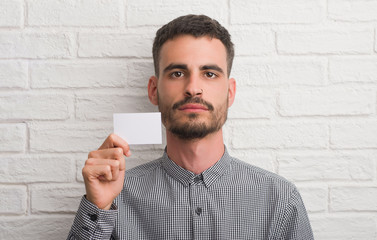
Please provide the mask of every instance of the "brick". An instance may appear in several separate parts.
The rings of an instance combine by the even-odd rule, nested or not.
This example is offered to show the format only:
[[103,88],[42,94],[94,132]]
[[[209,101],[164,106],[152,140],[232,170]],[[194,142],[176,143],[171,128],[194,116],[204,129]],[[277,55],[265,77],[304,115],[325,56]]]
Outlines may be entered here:
[[305,205],[306,210],[310,213],[319,212],[325,212],[327,209],[327,204],[328,195],[327,186],[309,187],[302,186],[301,188],[299,185],[299,191]]
[[284,154],[278,156],[279,168],[279,174],[293,181],[318,181],[341,180],[351,181],[358,180],[372,180],[374,177],[374,158],[373,156],[357,154],[333,153],[313,153],[311,154]]
[[253,150],[246,149],[244,150],[239,149],[235,150],[228,149],[229,152],[231,156],[238,158],[240,160],[252,165],[266,170],[272,172],[276,173],[276,165],[275,158],[274,154],[272,154],[268,152],[261,152]]
[[30,123],[30,148],[32,152],[83,152],[87,153],[98,148],[109,134],[112,132],[112,122],[90,123],[83,123],[78,122],[74,123]]
[[153,39],[152,35],[130,34],[108,34],[86,33],[81,33],[79,36],[79,44],[78,55],[81,57],[152,57],[152,49]]
[[343,211],[377,211],[377,187],[375,186],[368,187],[360,186],[349,186],[351,187],[343,186],[339,187],[334,187],[330,188],[330,208],[332,212]]
[[275,48],[274,35],[272,31],[253,30],[249,30],[244,28],[232,30],[229,31],[232,37],[232,41],[235,46],[235,56],[249,56],[256,55],[254,56],[266,55],[270,55],[275,52]]
[[2,0],[0,3],[1,14],[0,15],[0,27],[21,27],[23,23],[23,1],[19,0]]
[[377,127],[374,121],[364,121],[362,122],[345,123],[333,124],[330,125],[330,144],[331,148],[338,149],[350,149],[377,148]]
[[297,90],[291,90],[281,91],[278,99],[279,113],[283,116],[336,116],[341,115],[345,116],[360,115],[367,115],[374,114],[375,110],[375,93],[370,90],[363,90],[352,88],[331,87],[331,88],[312,89],[304,90],[301,89]]
[[331,216],[311,217],[311,223],[314,234],[314,239],[349,240],[359,239],[368,240],[375,240],[376,228],[376,223],[375,219],[369,216],[349,215],[342,216]]
[[368,0],[328,0],[328,14],[329,18],[338,21],[350,21],[354,22],[365,21],[377,21],[376,11],[377,13],[377,2]]
[[111,87],[124,87],[127,74],[127,69],[125,64],[119,63],[102,62],[100,63],[83,63],[79,62],[69,63],[51,63],[46,62],[42,63],[35,63],[30,66],[31,82],[31,88],[88,88]]
[[326,126],[322,124],[302,123],[291,124],[285,123],[254,123],[246,121],[234,121],[231,126],[232,130],[231,140],[233,148],[242,148],[240,149],[249,148],[288,149],[293,148],[306,149],[304,148],[315,149],[326,148],[328,144],[328,131]]
[[0,124],[0,152],[23,152],[25,151],[26,143],[26,128],[25,124]]
[[349,29],[343,30],[320,29],[322,30],[292,31],[279,31],[277,34],[277,45],[278,53],[283,54],[370,54],[373,50],[373,43],[374,39],[372,30],[353,30]]
[[137,61],[132,61],[127,64],[127,82],[128,86],[133,87],[138,87],[146,89],[148,84],[149,79],[151,76],[155,75],[153,62],[149,61],[145,61],[141,62]]
[[69,118],[70,111],[72,107],[73,102],[68,96],[59,94],[32,94],[29,93],[25,94],[14,94],[0,95],[0,119],[35,119],[44,120],[65,119]]
[[74,169],[72,161],[70,158],[61,156],[52,155],[50,156],[19,156],[1,157],[0,160],[2,164],[0,166],[0,182],[7,183],[21,183],[44,182],[68,182],[72,180],[74,175]]
[[85,193],[85,188],[83,184],[79,185],[74,185],[36,185],[31,188],[31,209],[32,213],[75,213],[77,210],[80,203],[81,198]]
[[148,96],[138,97],[120,95],[112,94],[114,95],[102,94],[88,94],[84,95],[81,95],[76,98],[76,117],[81,120],[113,120],[113,113],[126,113],[149,112],[153,112],[157,111],[157,107],[149,102]]
[[1,61],[0,64],[0,88],[26,88],[28,85],[28,67],[27,63],[18,61]]
[[7,33],[0,33],[0,58],[67,58],[73,55],[73,51],[72,44],[73,36],[69,34],[36,33],[13,33],[9,32]]
[[28,25],[35,26],[79,26],[90,27],[94,26],[98,27],[113,26],[119,26],[120,24],[122,6],[119,0],[76,0],[58,1],[30,0],[28,2]]
[[304,2],[299,0],[292,0],[282,1],[266,0],[262,1],[254,0],[244,1],[241,5],[238,1],[230,1],[230,19],[232,24],[242,24],[265,23],[314,23],[319,21],[324,16],[325,7],[321,0],[309,0]]
[[127,18],[127,25],[131,27],[150,25],[163,25],[177,17],[188,14],[205,14],[212,18],[214,18],[218,21],[225,21],[227,17],[227,12],[228,6],[226,0],[218,0],[196,1],[173,0],[163,1],[135,0],[129,0],[127,3],[127,10],[126,14]]
[[24,186],[0,186],[0,214],[24,214],[26,213],[27,197],[26,187]]
[[304,58],[299,60],[286,58],[274,59],[244,59],[236,58],[233,65],[231,76],[235,78],[239,86],[296,86],[317,86],[324,85],[325,81],[325,62],[317,59],[306,59]]
[[329,60],[329,76],[330,82],[337,83],[377,83],[377,58],[370,58],[360,57],[358,58],[334,58]]
[[253,89],[243,88],[238,90],[236,94],[236,98],[234,103],[229,109],[229,118],[271,118],[275,113],[275,109],[276,101],[274,93],[272,91],[264,89]]
[[0,217],[0,239],[24,240],[43,239],[65,239],[68,235],[71,226],[73,222],[74,216],[63,216],[59,215],[55,216],[44,215],[42,216],[14,217]]

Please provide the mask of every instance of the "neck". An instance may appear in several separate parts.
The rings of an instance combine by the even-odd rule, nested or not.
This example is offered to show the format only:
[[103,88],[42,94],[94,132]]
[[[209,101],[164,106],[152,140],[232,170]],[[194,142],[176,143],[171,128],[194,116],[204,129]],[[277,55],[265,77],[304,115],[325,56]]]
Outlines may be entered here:
[[178,165],[185,169],[194,173],[195,174],[199,174],[212,166],[221,158],[224,153],[224,147],[222,129],[218,130],[220,131],[207,135],[204,139],[187,140],[183,140],[179,138],[167,130],[166,134],[167,140],[167,153],[170,159],[174,161]]

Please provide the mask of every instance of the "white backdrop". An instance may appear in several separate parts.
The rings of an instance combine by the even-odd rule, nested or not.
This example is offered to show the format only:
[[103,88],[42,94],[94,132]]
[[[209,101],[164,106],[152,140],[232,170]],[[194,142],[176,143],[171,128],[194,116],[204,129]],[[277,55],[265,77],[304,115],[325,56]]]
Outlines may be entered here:
[[[377,127],[376,104],[377,80],[377,0],[202,0],[189,1],[177,0],[48,0],[0,0],[0,239],[64,239],[68,232],[80,199],[84,192],[81,169],[89,151],[96,149],[112,130],[112,112],[144,112],[157,110],[148,102],[146,87],[149,76],[153,74],[151,49],[155,31],[162,25],[178,16],[190,13],[210,15],[229,29],[235,43],[236,54],[232,76],[237,80],[238,90],[235,104],[230,110],[225,130],[225,141],[231,154],[245,161],[277,173],[292,181],[299,187],[308,211],[316,240],[377,239]],[[127,169],[159,157],[164,145],[133,147],[133,157],[127,160]]]

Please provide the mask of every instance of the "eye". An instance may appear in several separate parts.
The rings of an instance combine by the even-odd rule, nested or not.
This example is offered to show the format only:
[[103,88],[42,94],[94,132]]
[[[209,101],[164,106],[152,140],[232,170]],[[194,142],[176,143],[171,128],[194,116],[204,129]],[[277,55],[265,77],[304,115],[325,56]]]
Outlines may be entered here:
[[207,78],[214,78],[218,76],[214,73],[212,72],[206,72],[205,75]]
[[169,75],[174,78],[179,78],[185,75],[183,74],[185,73],[178,71],[174,72]]

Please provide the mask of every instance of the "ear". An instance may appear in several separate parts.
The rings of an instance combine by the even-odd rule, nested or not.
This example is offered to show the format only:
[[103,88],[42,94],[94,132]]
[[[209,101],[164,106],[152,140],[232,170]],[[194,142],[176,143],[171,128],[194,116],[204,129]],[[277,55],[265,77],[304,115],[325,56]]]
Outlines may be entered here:
[[234,78],[230,78],[229,81],[228,99],[228,107],[232,106],[233,103],[235,99],[236,89],[236,82]]
[[158,105],[157,88],[157,80],[158,80],[156,76],[151,76],[148,83],[148,96],[151,103],[155,105]]

